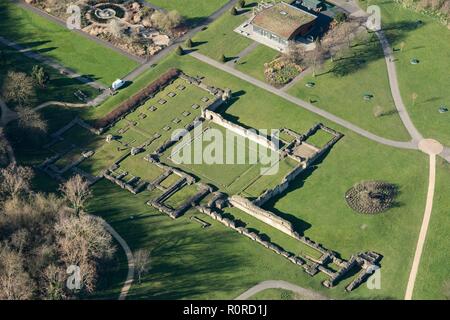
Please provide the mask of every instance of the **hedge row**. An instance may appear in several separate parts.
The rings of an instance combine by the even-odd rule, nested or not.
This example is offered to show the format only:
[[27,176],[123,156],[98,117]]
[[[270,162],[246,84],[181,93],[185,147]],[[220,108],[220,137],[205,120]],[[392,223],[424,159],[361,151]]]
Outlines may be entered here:
[[181,74],[180,70],[172,68],[162,75],[156,80],[150,84],[128,99],[123,102],[116,108],[110,112],[102,118],[95,120],[94,127],[98,129],[104,128],[116,122],[120,118],[133,110],[145,102],[148,98],[156,93],[161,90]]

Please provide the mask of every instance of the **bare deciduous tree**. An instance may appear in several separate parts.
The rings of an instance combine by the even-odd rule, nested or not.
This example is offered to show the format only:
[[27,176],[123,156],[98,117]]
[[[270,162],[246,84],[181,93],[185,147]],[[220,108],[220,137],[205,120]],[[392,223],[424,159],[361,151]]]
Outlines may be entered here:
[[21,255],[11,250],[6,245],[1,245],[0,250],[0,300],[22,300],[29,299],[32,297],[34,289],[33,283],[23,267],[23,259]]
[[47,132],[47,124],[42,118],[38,112],[33,109],[29,107],[22,107],[17,110],[17,114],[19,122],[19,125],[23,128],[33,129],[44,133]]
[[62,217],[59,222],[54,226],[57,234],[57,241],[62,261],[67,265],[75,265],[80,268],[83,286],[86,291],[91,292],[95,289],[95,282],[97,274],[97,263],[103,260],[111,258],[115,250],[112,244],[112,237],[105,229],[100,221],[88,215]]
[[75,175],[63,184],[60,188],[64,195],[66,200],[70,203],[77,214],[82,210],[87,199],[89,199],[92,195],[91,191],[89,188],[89,184],[79,175]]
[[34,175],[33,171],[27,167],[18,166],[14,162],[7,167],[0,170],[0,192],[5,196],[14,198],[18,196],[21,192],[25,192],[29,190],[30,186],[30,182]]
[[135,267],[135,272],[138,279],[139,285],[141,282],[141,277],[149,271],[150,267],[150,254],[147,250],[141,249],[138,250],[133,253],[133,260]]
[[2,90],[2,94],[6,102],[12,102],[17,104],[20,106],[24,106],[29,104],[34,101],[36,95],[34,87],[34,83],[33,79],[26,74],[21,72],[9,71],[5,79]]

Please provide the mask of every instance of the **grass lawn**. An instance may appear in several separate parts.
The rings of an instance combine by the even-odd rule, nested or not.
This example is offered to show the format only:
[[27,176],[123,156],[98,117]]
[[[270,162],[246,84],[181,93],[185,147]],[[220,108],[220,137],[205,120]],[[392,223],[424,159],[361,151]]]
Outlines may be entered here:
[[226,59],[231,59],[236,56],[253,42],[252,40],[238,34],[233,30],[250,17],[245,14],[241,14],[233,16],[229,13],[225,13],[225,14],[208,26],[208,28],[204,31],[197,33],[193,39],[194,48],[199,52],[212,58],[218,60],[224,55]]
[[330,133],[329,133],[323,130],[318,129],[312,136],[311,136],[305,141],[319,148],[321,148],[334,138],[333,137]]
[[[214,185],[231,195],[241,192],[243,190],[242,186],[250,184],[253,181],[264,171],[268,170],[278,162],[278,153],[272,153],[264,147],[251,142],[247,139],[244,139],[236,134],[212,122],[208,122],[203,125],[203,129],[210,128],[197,136],[188,143],[181,141],[165,153],[165,162],[170,165],[179,167],[194,174],[195,175]],[[196,145],[200,145],[201,142],[203,159],[210,162],[195,163],[194,152]],[[266,176],[270,180],[258,187],[273,184],[273,180],[281,181],[283,174],[279,172],[274,175]],[[223,140],[222,148],[216,148],[214,142],[218,141],[215,132],[219,133]],[[182,163],[174,163],[171,159],[173,155],[186,161]],[[270,157],[269,161],[273,159],[274,163],[267,161],[258,155],[261,153]],[[226,156],[234,155],[233,161],[228,160]],[[236,163],[241,156],[245,163]],[[205,158],[211,154],[214,158]],[[194,132],[189,139],[194,138]],[[250,163],[250,159],[253,159],[254,163]],[[231,142],[230,146],[226,145]],[[281,165],[283,169],[286,167]]]
[[36,91],[36,100],[35,105],[49,101],[61,101],[75,103],[83,103],[73,94],[80,89],[88,98],[93,98],[98,94],[97,90],[74,79],[72,79],[62,75],[54,69],[41,64],[34,60],[29,58],[15,50],[0,43],[0,52],[2,52],[2,61],[0,64],[0,87],[2,87],[4,79],[8,71],[24,72],[30,76],[33,66],[40,64],[48,74],[50,79],[44,88],[38,88]]
[[[411,140],[396,111],[389,87],[387,71],[381,48],[378,40],[367,44],[363,44],[353,48],[350,53],[346,53],[343,59],[336,63],[340,69],[345,69],[349,74],[342,76],[337,76],[332,71],[334,65],[330,62],[326,63],[324,69],[317,73],[316,78],[309,74],[287,91],[293,95],[308,101],[321,108],[345,119],[373,133],[386,138],[405,141]],[[374,106],[380,106],[386,114],[378,118],[373,115]],[[374,96],[370,101],[364,101],[363,96],[367,93]],[[315,82],[315,88],[309,88],[304,85],[308,82]],[[361,64],[357,66],[358,60]],[[361,62],[362,58],[366,62]]]
[[[227,118],[254,128],[266,129],[287,127],[302,133],[319,121],[345,134],[326,157],[310,170],[306,171],[290,189],[279,199],[267,204],[267,208],[285,218],[298,223],[295,227],[307,236],[340,253],[342,257],[348,259],[350,255],[360,251],[373,250],[382,254],[382,290],[368,290],[364,285],[349,294],[344,291],[345,281],[335,288],[326,290],[320,283],[326,278],[321,275],[311,278],[298,267],[248,239],[205,217],[212,224],[211,228],[203,229],[189,220],[190,213],[174,221],[145,204],[152,195],[147,192],[135,196],[106,181],[101,181],[94,186],[95,196],[92,200],[89,209],[91,213],[99,214],[109,221],[125,239],[133,249],[144,248],[151,250],[153,266],[141,285],[133,285],[130,298],[151,299],[232,299],[262,280],[275,279],[286,280],[335,298],[403,298],[422,218],[428,178],[427,157],[419,152],[396,149],[370,141],[300,108],[278,97],[227,74],[223,73],[188,56],[178,57],[173,54],[143,76],[153,78],[170,67],[178,67],[188,74],[205,76],[205,82],[219,87],[230,88],[234,94],[233,99],[222,110]],[[356,181],[382,179],[397,184],[401,190],[397,206],[383,214],[372,216],[357,214],[346,205],[344,194]],[[436,203],[435,210],[445,210],[449,205],[447,197]],[[131,86],[122,91],[122,96],[137,88]],[[128,219],[131,214],[138,218],[132,220]]]
[[[380,1],[372,0],[367,3],[379,5],[382,11],[382,22],[392,46],[398,48],[403,41],[405,49],[395,51],[397,71],[403,100],[414,123],[419,131],[426,137],[432,137],[444,144],[450,145],[450,112],[442,114],[438,113],[439,106],[445,106],[450,110],[450,94],[449,96],[450,75],[448,71],[450,67],[450,31],[443,25],[429,17],[401,7],[397,5],[392,1]],[[410,60],[414,58],[421,62],[416,65],[411,65]],[[422,26],[416,27],[416,20],[423,20]],[[413,105],[412,94],[417,93],[417,99]]]
[[227,0],[144,0],[159,7],[168,10],[177,10],[178,12],[189,20],[192,20],[206,18],[219,9],[229,1]]
[[262,81],[266,81],[264,73],[264,64],[269,62],[275,59],[280,53],[277,51],[266,46],[259,44],[256,48],[247,55],[241,58],[235,66],[236,69],[240,71],[250,75],[253,77]]
[[7,1],[3,1],[0,5],[0,13],[2,18],[0,22],[0,35],[8,39],[29,47],[35,51],[55,59],[65,66],[79,73],[93,78],[108,86],[116,79],[122,77],[138,66],[138,63],[118,53],[95,42],[73,32],[32,12],[19,7]]
[[143,155],[131,156],[130,154],[125,160],[120,163],[120,169],[129,173],[129,175],[125,177],[126,180],[131,178],[130,175],[139,177],[144,180],[150,182],[154,180],[160,176],[164,171],[157,166],[143,159]]

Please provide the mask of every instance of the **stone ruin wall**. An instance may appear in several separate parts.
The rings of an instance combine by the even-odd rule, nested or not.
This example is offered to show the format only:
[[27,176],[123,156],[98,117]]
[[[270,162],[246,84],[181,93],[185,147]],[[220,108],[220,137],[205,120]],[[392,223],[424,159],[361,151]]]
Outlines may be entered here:
[[261,221],[287,234],[292,237],[296,237],[296,234],[290,222],[279,217],[270,212],[263,209],[259,207],[254,204],[249,200],[243,197],[235,195],[228,199],[231,205],[243,211]]
[[306,167],[304,164],[299,164],[297,167],[290,172],[282,179],[281,183],[274,187],[275,188],[269,189],[267,190],[256,199],[252,202],[257,206],[261,206],[265,203],[272,198],[281,194],[287,190],[291,182],[296,179],[299,174],[303,172]]
[[259,135],[253,131],[245,128],[225,119],[219,114],[208,109],[203,111],[203,117],[207,120],[209,120],[235,133],[248,139],[273,151],[278,152],[279,148],[274,142],[263,136]]

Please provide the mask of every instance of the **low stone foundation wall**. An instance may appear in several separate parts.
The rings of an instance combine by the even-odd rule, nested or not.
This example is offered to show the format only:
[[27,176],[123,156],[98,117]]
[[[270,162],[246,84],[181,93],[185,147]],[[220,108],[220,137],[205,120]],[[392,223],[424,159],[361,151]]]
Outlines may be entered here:
[[290,222],[279,217],[270,212],[263,209],[257,206],[249,200],[243,197],[235,195],[229,198],[229,203],[233,206],[241,210],[273,227],[289,235],[294,237],[294,230]]

